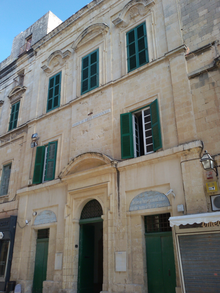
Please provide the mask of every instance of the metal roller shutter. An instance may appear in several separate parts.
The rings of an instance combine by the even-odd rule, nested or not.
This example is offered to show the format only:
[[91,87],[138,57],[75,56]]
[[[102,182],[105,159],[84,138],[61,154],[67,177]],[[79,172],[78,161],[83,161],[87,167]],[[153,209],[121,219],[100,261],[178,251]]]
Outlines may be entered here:
[[179,236],[179,242],[183,273],[186,293],[220,293],[220,253],[219,249],[220,243],[220,233],[209,234],[189,235]]

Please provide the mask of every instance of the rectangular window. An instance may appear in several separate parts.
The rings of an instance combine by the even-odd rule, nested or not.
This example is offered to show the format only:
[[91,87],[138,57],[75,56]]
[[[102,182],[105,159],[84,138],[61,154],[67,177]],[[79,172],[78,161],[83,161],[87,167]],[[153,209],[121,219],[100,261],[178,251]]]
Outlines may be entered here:
[[0,190],[0,196],[7,195],[8,193],[9,182],[10,178],[11,168],[11,164],[6,164],[8,165],[3,166],[3,170],[2,174]]
[[47,112],[48,112],[54,109],[59,107],[60,105],[60,98],[61,80],[61,72],[58,73],[49,79],[48,95],[47,108]]
[[10,118],[9,127],[9,131],[16,128],[17,126],[18,115],[19,113],[20,101],[18,101],[18,102],[12,105]]
[[128,72],[129,72],[149,62],[147,38],[146,25],[144,22],[133,29],[128,32],[127,32],[126,36],[127,40],[127,52]]
[[99,86],[99,49],[96,50],[86,56],[82,58],[82,77],[81,90],[81,94],[83,94]]
[[45,146],[41,146],[37,147],[36,154],[34,172],[33,180],[33,184],[37,184],[42,183],[46,181],[53,180],[55,176],[56,159],[57,147],[57,141],[53,142],[51,142]]
[[126,159],[130,158],[137,157],[151,153],[161,148],[162,146],[159,114],[158,103],[156,99],[149,105],[139,110],[134,111],[129,113],[121,114],[121,155],[122,159]]

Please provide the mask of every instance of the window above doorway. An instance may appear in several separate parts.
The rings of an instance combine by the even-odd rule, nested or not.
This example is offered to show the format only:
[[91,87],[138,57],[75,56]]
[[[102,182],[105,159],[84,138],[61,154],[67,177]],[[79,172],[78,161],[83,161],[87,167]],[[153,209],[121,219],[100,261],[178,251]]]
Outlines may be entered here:
[[149,154],[156,151],[162,147],[162,143],[160,125],[159,112],[158,103],[157,99],[145,107],[142,108],[129,113],[121,114],[121,155],[122,159],[127,159]]

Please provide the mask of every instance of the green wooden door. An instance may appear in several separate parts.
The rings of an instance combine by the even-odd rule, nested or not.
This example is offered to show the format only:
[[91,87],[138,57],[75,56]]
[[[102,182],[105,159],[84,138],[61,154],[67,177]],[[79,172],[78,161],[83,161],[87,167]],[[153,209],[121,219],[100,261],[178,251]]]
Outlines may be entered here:
[[148,287],[148,293],[175,293],[176,281],[175,269],[174,258],[173,246],[172,233],[170,232],[163,232],[161,233],[146,233],[146,249],[147,265]]
[[79,268],[78,273],[79,271],[78,280],[78,293],[93,293],[94,291],[94,239],[95,235],[94,230],[94,226],[88,225],[81,225],[80,227],[80,231],[79,264]]
[[48,238],[44,239],[37,239],[36,251],[35,264],[34,276],[33,283],[33,293],[42,293],[43,283],[46,279],[47,268],[48,248]]

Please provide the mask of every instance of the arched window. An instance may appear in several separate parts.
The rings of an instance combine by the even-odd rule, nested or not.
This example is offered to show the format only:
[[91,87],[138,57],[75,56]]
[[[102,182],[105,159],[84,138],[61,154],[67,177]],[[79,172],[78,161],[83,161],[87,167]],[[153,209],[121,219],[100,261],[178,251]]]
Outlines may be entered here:
[[79,219],[87,219],[101,217],[103,214],[102,208],[100,204],[97,200],[92,200],[88,202],[84,207],[81,214],[81,218]]

